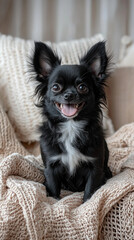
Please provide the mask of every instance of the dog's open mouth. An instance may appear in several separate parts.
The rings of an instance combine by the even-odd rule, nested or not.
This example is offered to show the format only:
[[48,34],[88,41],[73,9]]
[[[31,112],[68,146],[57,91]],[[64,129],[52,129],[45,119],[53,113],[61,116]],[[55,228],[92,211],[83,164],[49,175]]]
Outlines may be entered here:
[[78,112],[82,109],[85,103],[86,102],[82,102],[78,104],[63,104],[56,102],[55,103],[55,104],[58,109],[64,116],[68,117],[72,117],[76,116]]

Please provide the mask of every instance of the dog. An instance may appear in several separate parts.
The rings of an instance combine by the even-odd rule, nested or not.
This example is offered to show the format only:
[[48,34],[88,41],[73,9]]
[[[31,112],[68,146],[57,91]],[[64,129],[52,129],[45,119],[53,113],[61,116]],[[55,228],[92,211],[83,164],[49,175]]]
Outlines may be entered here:
[[47,195],[59,199],[61,188],[76,192],[84,191],[83,202],[87,201],[97,189],[101,187],[112,175],[107,163],[108,163],[109,151],[104,136],[102,125],[102,105],[105,105],[106,101],[106,97],[104,89],[108,75],[108,70],[110,62],[105,49],[105,42],[101,41],[96,44],[80,59],[79,64],[73,65],[61,65],[61,60],[57,54],[47,45],[41,42],[35,42],[35,47],[32,59],[32,63],[36,77],[37,85],[35,89],[35,93],[38,97],[38,106],[42,108],[43,122],[40,128],[40,146],[44,167],[45,183]]

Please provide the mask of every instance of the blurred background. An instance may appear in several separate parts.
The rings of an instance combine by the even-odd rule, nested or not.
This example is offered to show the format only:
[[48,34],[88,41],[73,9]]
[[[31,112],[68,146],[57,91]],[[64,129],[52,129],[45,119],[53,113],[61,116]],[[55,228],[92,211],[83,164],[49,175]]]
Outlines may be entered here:
[[83,38],[87,38],[97,33],[102,33],[107,40],[111,50],[114,52],[115,57],[117,57],[119,50],[121,37],[124,35],[128,35],[134,38],[134,28],[133,24],[134,20],[134,1],[132,0],[62,0],[0,0],[0,32],[4,34],[10,35],[26,39],[57,42],[75,39]]

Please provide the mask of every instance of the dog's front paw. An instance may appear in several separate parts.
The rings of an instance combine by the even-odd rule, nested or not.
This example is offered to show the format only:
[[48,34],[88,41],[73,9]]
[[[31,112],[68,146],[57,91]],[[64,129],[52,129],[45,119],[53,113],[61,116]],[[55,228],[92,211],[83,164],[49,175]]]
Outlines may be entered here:
[[87,196],[84,195],[83,199],[83,203],[84,203],[92,197],[93,193],[91,193]]
[[56,199],[56,200],[60,200],[61,199],[60,196],[57,196],[52,194],[46,190],[46,196],[48,197],[52,197]]

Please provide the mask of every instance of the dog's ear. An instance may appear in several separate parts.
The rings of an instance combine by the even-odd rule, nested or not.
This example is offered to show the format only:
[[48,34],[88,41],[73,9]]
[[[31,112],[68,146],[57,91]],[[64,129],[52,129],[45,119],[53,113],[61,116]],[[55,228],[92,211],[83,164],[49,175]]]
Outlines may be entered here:
[[107,56],[105,48],[105,42],[103,41],[104,42],[99,42],[92,47],[87,53],[80,61],[80,64],[85,65],[87,66],[88,70],[96,76],[99,80],[103,80],[108,76],[107,73],[108,73],[107,71],[109,62],[109,58]]
[[49,76],[53,70],[56,66],[60,65],[61,61],[51,48],[45,44],[41,42],[35,42],[35,47],[34,54],[32,58],[32,71],[34,67],[34,71],[36,74],[36,80],[38,83],[38,84],[35,89],[35,95],[37,95],[40,100],[40,102],[41,104],[37,106],[42,106],[42,102],[44,97],[46,93],[48,82]]
[[35,71],[38,75],[39,78],[44,78],[48,76],[50,74],[54,67],[55,67],[61,63],[61,61],[55,53],[50,47],[45,44],[41,42],[35,42],[35,49],[33,59],[33,66],[35,70]]

